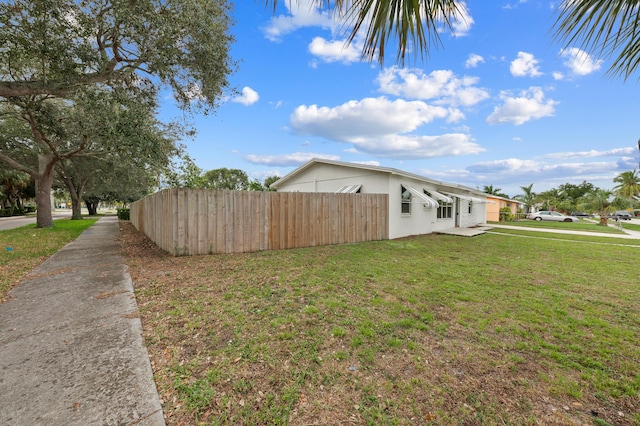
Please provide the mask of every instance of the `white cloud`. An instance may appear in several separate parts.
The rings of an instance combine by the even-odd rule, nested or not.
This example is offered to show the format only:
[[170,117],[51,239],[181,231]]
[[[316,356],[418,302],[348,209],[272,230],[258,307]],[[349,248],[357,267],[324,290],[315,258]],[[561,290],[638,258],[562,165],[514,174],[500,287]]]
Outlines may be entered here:
[[476,163],[466,168],[469,172],[489,181],[499,183],[508,182],[514,179],[521,181],[531,180],[537,183],[544,181],[548,182],[557,180],[562,183],[568,180],[580,182],[587,176],[600,179],[605,176],[614,175],[617,168],[616,162],[582,162],[553,164],[534,160],[525,160],[513,158]]
[[335,25],[335,21],[328,12],[321,10],[316,1],[312,0],[300,0],[298,1],[288,1],[282,2],[288,10],[288,15],[279,15],[272,18],[268,26],[264,28],[265,37],[272,41],[280,41],[283,36],[304,27],[320,27],[326,29],[332,29]]
[[356,152],[391,158],[429,158],[454,155],[476,154],[485,151],[466,134],[455,133],[431,136],[407,134],[436,119],[447,119],[457,112],[438,106],[432,106],[420,101],[389,100],[383,96],[378,98],[368,98],[358,101],[351,101],[333,108],[303,105],[298,107],[291,116],[291,126],[297,133],[317,136],[336,141],[352,144]]
[[458,2],[459,13],[452,17],[452,27],[454,36],[466,36],[470,31],[473,24],[474,24],[474,20],[465,2]]
[[[540,192],[565,183],[579,184],[586,181],[603,188],[611,188],[613,184],[612,179],[621,172],[637,167],[638,161],[635,148],[618,148],[604,151],[590,151],[571,153],[548,154],[536,159],[509,158],[478,162],[464,169],[459,169],[455,167],[448,167],[438,170],[421,170],[421,174],[446,181],[461,182],[469,186],[480,188],[484,185],[492,184],[501,187],[505,193],[514,196],[522,192],[519,187],[534,182],[534,192]],[[604,161],[599,161],[596,157],[615,157]],[[628,152],[636,156],[627,156]],[[576,157],[579,161],[570,161]]]
[[501,99],[504,101],[502,105],[495,107],[493,112],[486,120],[488,124],[494,124],[511,123],[515,125],[521,125],[533,119],[539,119],[544,117],[553,116],[555,112],[555,106],[559,103],[551,99],[545,99],[544,93],[540,87],[530,87],[529,89],[521,92],[519,96],[515,97],[511,96],[508,92],[501,93]]
[[542,75],[539,69],[538,64],[538,60],[533,56],[535,55],[529,53],[520,51],[517,58],[511,62],[510,69],[511,74],[515,77],[523,77],[527,76],[532,77],[537,77]]
[[309,45],[309,52],[326,62],[341,62],[346,63],[359,61],[360,57],[360,50],[353,43],[347,44],[345,40],[336,40],[328,41],[321,37],[315,37]]
[[[606,188],[611,186],[611,182],[614,176],[624,169],[624,165],[619,162],[565,162],[557,164],[541,161],[509,158],[499,160],[476,163],[470,166],[463,172],[456,172],[459,179],[464,179],[470,184],[479,187],[490,184],[501,186],[506,193],[513,196],[522,192],[519,186],[525,184],[514,184],[514,182],[534,182],[534,192],[540,192],[565,183],[573,183],[578,184],[587,181]],[[452,178],[445,175],[443,179]]]
[[370,160],[372,161],[353,161],[352,163],[364,165],[371,166],[380,166],[380,163],[377,161]]
[[476,54],[470,54],[466,62],[465,63],[465,67],[468,69],[477,67],[479,63],[484,63],[485,59],[480,55]]
[[341,158],[336,155],[307,152],[296,152],[292,153],[279,155],[247,155],[246,160],[254,164],[261,164],[271,166],[278,166],[282,167],[293,166],[297,166],[307,162],[314,158],[318,158],[330,160],[338,160]]
[[603,62],[602,60],[594,60],[592,56],[578,48],[568,48],[560,51],[560,56],[565,59],[564,64],[566,66],[570,69],[573,75],[582,76],[590,74],[600,69]]
[[298,133],[317,135],[331,140],[351,142],[363,138],[370,138],[385,135],[410,132],[422,125],[437,119],[446,119],[449,115],[449,111],[445,108],[437,106],[432,106],[420,101],[390,100],[384,97],[377,98],[366,98],[359,101],[353,100],[333,108],[301,105],[294,112],[291,116],[291,125]]
[[375,138],[365,139],[360,139],[352,142],[357,152],[364,153],[380,157],[399,159],[422,159],[449,156],[454,156],[478,154],[486,150],[473,141],[469,135],[460,133],[450,133],[441,135],[431,136],[409,135],[387,135]]
[[552,75],[555,80],[563,80],[564,78],[564,74],[561,72],[556,72],[558,71],[554,72],[553,71]]
[[278,177],[282,177],[281,171],[277,170],[271,170],[269,171],[261,171],[253,172],[251,173],[251,177],[260,181],[264,181],[266,178],[275,176]]
[[477,77],[457,77],[451,70],[435,70],[428,74],[418,69],[406,69],[395,67],[385,69],[378,74],[377,81],[380,87],[379,92],[423,100],[434,100],[434,104],[458,106],[472,106],[488,98],[489,94],[485,89],[474,86],[480,81]]
[[542,158],[558,159],[581,158],[597,158],[601,157],[622,156],[633,156],[637,152],[636,148],[629,147],[625,148],[616,148],[604,151],[591,150],[589,151],[567,152],[554,153],[545,155]]
[[251,105],[255,103],[259,100],[259,96],[257,92],[249,87],[244,87],[242,90],[242,94],[233,98],[232,102],[240,103],[246,106]]

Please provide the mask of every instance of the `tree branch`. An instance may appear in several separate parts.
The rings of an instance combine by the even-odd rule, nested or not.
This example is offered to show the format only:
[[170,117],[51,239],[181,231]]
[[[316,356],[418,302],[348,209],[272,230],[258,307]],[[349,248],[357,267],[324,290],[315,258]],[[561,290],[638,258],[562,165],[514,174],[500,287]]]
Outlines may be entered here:
[[22,164],[2,153],[0,153],[0,160],[11,167],[15,169],[26,173],[33,177],[34,179],[38,179],[39,174],[38,172]]
[[85,75],[76,79],[72,82],[62,79],[42,81],[0,81],[0,97],[8,98],[39,95],[46,94],[46,95],[63,97],[73,92],[83,86],[104,83],[117,79],[125,73],[119,70],[114,70],[118,62],[112,59],[103,71]]

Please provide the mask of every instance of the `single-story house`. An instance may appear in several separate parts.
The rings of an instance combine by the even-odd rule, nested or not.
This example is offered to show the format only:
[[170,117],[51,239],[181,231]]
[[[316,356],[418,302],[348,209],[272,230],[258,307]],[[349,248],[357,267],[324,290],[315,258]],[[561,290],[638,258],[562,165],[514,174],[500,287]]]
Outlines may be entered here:
[[489,223],[490,221],[497,222],[500,220],[500,211],[502,208],[509,207],[511,213],[516,217],[519,209],[522,208],[522,202],[514,200],[489,194],[485,194],[488,203],[487,208],[487,214],[486,219]]
[[314,159],[270,185],[279,192],[316,192],[389,194],[389,210],[388,215],[390,239],[430,233],[458,227],[472,227],[486,223],[487,194],[471,188],[456,184],[444,182],[392,168],[318,159]]

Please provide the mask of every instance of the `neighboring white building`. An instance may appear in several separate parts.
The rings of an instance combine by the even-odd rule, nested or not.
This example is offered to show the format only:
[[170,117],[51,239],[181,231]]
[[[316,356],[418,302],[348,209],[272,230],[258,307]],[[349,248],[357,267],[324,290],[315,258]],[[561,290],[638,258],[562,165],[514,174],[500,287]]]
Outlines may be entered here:
[[425,234],[457,227],[472,227],[486,223],[486,194],[461,185],[443,182],[391,168],[373,166],[318,159],[313,159],[271,185],[280,192],[311,192],[380,193],[389,195],[389,239],[407,236]]

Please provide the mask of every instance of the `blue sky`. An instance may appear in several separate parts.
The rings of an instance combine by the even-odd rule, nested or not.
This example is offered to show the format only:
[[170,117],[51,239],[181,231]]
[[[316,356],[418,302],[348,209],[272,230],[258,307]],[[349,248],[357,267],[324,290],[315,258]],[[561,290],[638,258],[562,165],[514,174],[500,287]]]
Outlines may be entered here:
[[[437,179],[478,188],[491,184],[511,196],[522,193],[520,187],[532,184],[537,193],[568,182],[578,184],[585,180],[603,188],[612,188],[615,175],[638,167],[639,112],[638,105],[639,85],[636,77],[626,82],[604,75],[612,62],[591,57],[575,46],[564,47],[553,41],[551,30],[558,1],[519,0],[468,3],[465,23],[460,22],[454,34],[444,33],[441,46],[433,49],[429,57],[423,60],[414,56],[401,68],[395,64],[395,52],[388,53],[385,64],[361,62],[359,40],[345,48],[343,30],[321,10],[308,7],[306,0],[291,8],[282,0],[275,14],[260,1],[235,2],[232,57],[238,61],[238,71],[229,78],[239,95],[227,98],[213,115],[191,117],[199,134],[187,143],[189,154],[204,171],[222,167],[242,169],[259,181],[270,175],[283,176],[313,157],[391,167]],[[163,120],[181,115],[168,100],[161,111]]]

